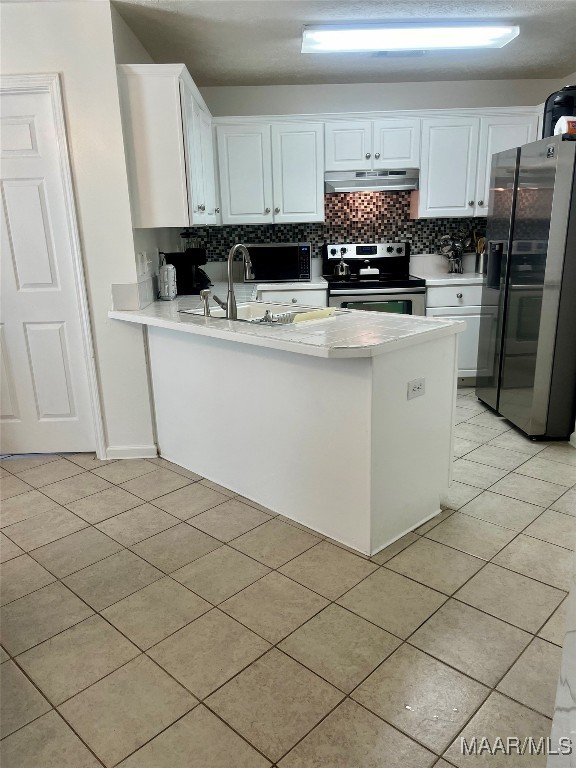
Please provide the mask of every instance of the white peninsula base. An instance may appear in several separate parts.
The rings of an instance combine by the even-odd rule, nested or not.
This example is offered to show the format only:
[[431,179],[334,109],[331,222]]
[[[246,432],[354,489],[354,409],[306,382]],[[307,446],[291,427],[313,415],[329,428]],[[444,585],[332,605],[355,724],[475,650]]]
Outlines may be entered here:
[[[368,356],[324,357],[171,329],[169,323],[133,319],[148,325],[151,370],[156,414],[159,450],[162,456],[298,522],[370,556],[440,512],[440,498],[449,484],[453,417],[455,403],[457,334],[462,327],[420,333],[404,345],[389,345],[384,353]],[[407,400],[408,381],[425,378],[425,395]],[[117,312],[110,316],[125,320],[130,313]]]

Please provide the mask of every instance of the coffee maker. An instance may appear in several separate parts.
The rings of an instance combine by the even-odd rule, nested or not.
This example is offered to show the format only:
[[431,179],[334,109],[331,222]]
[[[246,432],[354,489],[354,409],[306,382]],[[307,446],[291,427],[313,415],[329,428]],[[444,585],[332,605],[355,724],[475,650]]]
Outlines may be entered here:
[[176,270],[176,279],[178,295],[199,295],[201,290],[208,288],[212,284],[209,277],[201,267],[207,263],[206,248],[201,246],[200,241],[194,238],[191,230],[186,230],[180,234],[184,241],[184,250],[180,252],[161,253],[165,260],[166,264],[172,264]]

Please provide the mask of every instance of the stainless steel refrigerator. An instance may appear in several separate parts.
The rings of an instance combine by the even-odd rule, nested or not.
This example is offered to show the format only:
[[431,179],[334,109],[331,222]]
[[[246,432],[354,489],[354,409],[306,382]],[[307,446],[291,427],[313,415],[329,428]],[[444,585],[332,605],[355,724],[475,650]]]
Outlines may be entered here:
[[563,141],[561,136],[554,136],[494,155],[492,163],[487,238],[487,268],[483,286],[482,303],[488,308],[497,305],[499,311],[482,313],[479,346],[482,374],[477,378],[476,393],[480,399],[528,435],[537,438],[567,438],[574,430],[576,406],[576,182],[575,171],[576,141]]

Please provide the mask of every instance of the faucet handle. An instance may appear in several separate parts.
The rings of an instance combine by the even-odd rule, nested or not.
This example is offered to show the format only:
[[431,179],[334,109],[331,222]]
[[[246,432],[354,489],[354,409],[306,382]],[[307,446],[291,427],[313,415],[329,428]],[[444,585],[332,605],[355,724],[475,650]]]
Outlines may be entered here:
[[206,317],[210,317],[211,315],[209,303],[209,299],[212,292],[208,289],[201,289],[199,296],[203,303],[204,315]]
[[203,301],[209,298],[210,298],[211,293],[210,289],[202,289],[200,292],[200,297]]

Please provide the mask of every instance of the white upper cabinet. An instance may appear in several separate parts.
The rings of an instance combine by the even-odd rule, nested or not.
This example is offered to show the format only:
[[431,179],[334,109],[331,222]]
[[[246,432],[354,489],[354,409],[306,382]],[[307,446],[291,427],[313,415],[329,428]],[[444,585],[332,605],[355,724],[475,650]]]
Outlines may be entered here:
[[270,124],[251,123],[244,125],[217,125],[217,138],[220,178],[220,187],[222,218],[223,224],[246,223],[273,223],[273,212]]
[[137,228],[177,227],[216,224],[214,164],[211,131],[211,115],[184,65],[147,65],[123,65],[118,68],[123,128],[131,202],[133,226]]
[[254,123],[217,126],[217,136],[222,220],[224,224],[302,222],[322,221],[324,217],[323,140],[321,123]]
[[480,118],[479,158],[478,165],[476,200],[476,215],[486,216],[488,212],[491,162],[492,155],[536,140],[537,136],[538,115],[512,115],[510,116],[493,116]]
[[324,221],[324,183],[323,164],[324,140],[322,123],[297,123],[277,124],[271,125],[274,216],[275,223]]
[[420,135],[421,119],[403,119],[390,118],[373,121],[373,169],[420,168]]
[[326,144],[325,161],[325,171],[352,170],[368,170],[372,168],[372,120],[325,122],[325,140]]
[[422,120],[422,144],[421,167],[418,200],[418,217],[468,217],[474,214],[475,202],[479,129],[479,117],[463,117],[451,120],[444,118],[431,118]]

